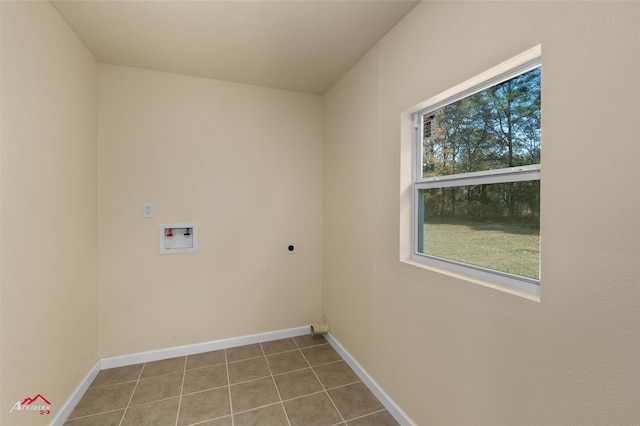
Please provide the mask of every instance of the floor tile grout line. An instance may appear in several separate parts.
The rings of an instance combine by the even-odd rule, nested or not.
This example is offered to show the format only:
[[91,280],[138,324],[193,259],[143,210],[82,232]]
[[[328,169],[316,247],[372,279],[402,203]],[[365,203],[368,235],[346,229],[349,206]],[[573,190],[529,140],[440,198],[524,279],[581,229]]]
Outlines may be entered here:
[[108,413],[119,411],[121,410],[126,411],[126,407],[119,407],[121,408],[111,409],[109,410],[96,412],[88,414],[82,416],[72,417],[67,417],[66,421],[70,420],[74,420],[82,418],[94,416],[101,415]]
[[109,410],[102,412],[75,417],[68,417],[65,421],[65,423],[69,421],[74,420],[73,421],[90,417],[102,415],[119,411],[123,411],[126,409],[122,408],[116,408],[118,409]]
[[[173,399],[179,398],[181,396],[179,395],[175,395],[173,396],[157,399],[156,399],[135,405],[130,405],[129,408],[141,407],[147,405],[154,404],[152,403],[167,401]],[[111,410],[114,411],[116,410]]]
[[267,363],[267,366],[269,370],[271,379],[275,388],[277,393],[280,406],[281,406],[285,416],[288,425],[291,426],[291,423],[288,415],[281,395],[274,377],[273,372],[269,363],[263,347],[260,343],[260,347]]
[[181,395],[185,396],[188,396],[206,392],[210,391],[215,390],[221,389],[228,386],[229,385],[221,385],[223,386],[218,386],[205,389],[201,389],[196,391],[184,393]]
[[332,346],[327,342],[323,343],[322,343],[315,345],[313,345],[302,347],[299,349],[302,351],[306,350],[323,346]]
[[264,408],[272,406],[281,405],[281,402],[279,401],[271,403],[270,403],[259,406],[252,408],[236,412],[234,415],[244,414],[245,413],[258,410]]
[[340,362],[345,362],[346,365],[346,363],[345,361],[341,359],[341,360],[327,362],[325,363],[316,364],[311,366],[313,368],[324,366],[331,364],[337,363]]
[[328,391],[330,391],[346,387],[354,385],[354,384],[363,383],[361,380],[356,380],[358,381],[351,382],[344,384],[336,386],[335,386],[328,388],[324,388]]
[[[305,364],[305,366],[299,368],[295,367],[291,370],[286,370],[279,372],[274,373],[270,366],[268,356],[267,359],[267,363],[269,366],[271,376],[280,376],[286,374],[311,368],[311,366],[298,349],[298,353],[302,358]],[[285,368],[292,368],[291,363],[299,362],[299,358],[293,359],[284,359],[285,364]]]
[[265,356],[263,355],[259,355],[261,356],[254,356],[238,360],[230,361],[226,363],[228,364],[232,364],[241,362],[250,360],[257,359]]
[[227,382],[228,388],[229,402],[231,421],[231,426],[234,426],[234,414],[232,397],[231,392],[231,384],[229,372],[229,364],[227,354],[227,349],[225,349],[225,363],[227,375]]
[[87,391],[97,389],[105,388],[105,387],[121,385],[123,384],[137,382],[138,380],[139,379],[135,379],[131,380],[126,380],[121,382],[106,384],[105,385],[91,386],[87,389]]
[[233,386],[250,382],[258,380],[261,380],[270,377],[270,375],[266,375],[262,376],[254,378],[248,380],[244,380],[239,382],[229,383],[229,386]]
[[360,383],[364,383],[360,381],[356,381],[356,382],[349,383],[344,385],[337,386],[329,388],[324,387],[324,386],[321,381],[319,385],[323,386],[323,389],[298,396],[292,398],[284,399],[283,398],[283,402],[287,402],[303,398],[309,396],[325,392],[331,391],[345,387]]
[[331,397],[327,390],[325,388],[325,392],[330,401],[338,413],[340,417],[342,420],[342,422],[346,424],[346,421],[344,417],[338,408],[334,401]]
[[132,392],[125,408],[122,416],[118,425],[121,426],[123,422],[130,405],[134,395],[143,372],[146,364],[144,362],[140,371]]
[[[329,399],[331,403],[342,420],[342,423],[346,423],[345,419],[333,400],[330,396],[326,388],[313,368],[313,366],[311,369],[316,378],[322,387],[323,390],[326,395]],[[303,355],[303,356],[309,365],[311,365],[310,364],[305,355],[303,351],[301,351]]]
[[311,396],[323,393],[326,391],[323,388],[322,390],[311,392],[306,394],[283,400],[283,403],[305,398]]
[[232,418],[233,416],[229,414],[230,415],[226,415],[210,419],[196,422],[197,423],[192,423],[187,426],[195,426],[214,421],[226,418],[226,417],[230,417]]
[[186,355],[185,357],[183,369],[183,376],[180,391],[177,410],[176,414],[175,425],[176,426],[178,425],[178,423],[180,415],[180,411],[183,393],[184,388],[184,384],[186,376],[186,367],[188,358]]
[[[144,378],[141,378],[137,381],[145,381],[153,379],[155,379],[181,373],[185,371],[184,369],[182,370],[174,371],[167,373],[157,375]],[[187,370],[190,371],[192,370]]]
[[313,367],[308,366],[307,367],[299,368],[294,370],[286,371],[281,373],[273,374],[274,377],[277,377],[292,373],[298,372],[312,368]]
[[[222,363],[218,363],[204,366],[200,367],[191,368],[187,368],[185,371],[189,372],[193,371],[200,370],[208,368],[216,367],[217,366],[221,366],[225,364],[224,362],[220,362]],[[175,374],[173,373],[169,373],[166,375],[171,374]]]
[[[89,417],[98,415],[102,415],[106,413],[109,413],[126,409],[126,407],[121,407],[119,408],[111,409],[103,411],[94,412],[80,416],[72,417],[70,416],[73,414],[73,410],[70,415],[65,421],[71,420],[75,420],[81,418]],[[84,399],[84,394],[83,397]]]
[[363,418],[376,414],[388,411],[386,408],[381,408],[383,409],[369,413],[359,416],[352,418],[347,421],[350,421],[357,420]]
[[346,362],[341,356],[341,359],[333,361],[331,361],[324,363],[315,365],[314,367],[324,366],[326,365],[339,363],[341,362],[346,364]]
[[[291,352],[298,350],[300,350],[298,346],[294,347],[295,348],[280,351],[267,354],[263,347],[262,346],[263,354],[268,357],[269,356],[276,355],[284,353]],[[270,342],[266,342],[264,343],[268,343]],[[295,340],[294,343],[295,345]]]
[[[327,394],[332,402],[336,408],[337,410],[337,407],[334,402],[333,399],[329,393],[329,391],[354,385],[355,384],[361,383],[368,389],[364,383],[365,382],[359,381],[352,383],[327,389],[326,390]],[[385,409],[383,405],[383,408],[379,410],[356,417],[352,418],[351,417],[348,421],[350,421],[354,420],[358,418],[365,417],[382,411],[386,411],[386,407]],[[341,413],[340,413],[343,420],[345,424],[348,422],[346,421],[348,420],[343,417]],[[381,401],[374,395],[375,399],[379,402]]]
[[300,344],[294,339],[294,341],[298,347],[301,351],[314,347],[325,345],[330,345],[328,341],[323,337],[324,343],[313,344],[306,346],[300,346]]

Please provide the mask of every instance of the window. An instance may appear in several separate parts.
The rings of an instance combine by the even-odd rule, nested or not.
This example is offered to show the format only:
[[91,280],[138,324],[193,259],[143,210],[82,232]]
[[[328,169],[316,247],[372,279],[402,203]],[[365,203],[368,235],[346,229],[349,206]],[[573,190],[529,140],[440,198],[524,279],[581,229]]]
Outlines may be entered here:
[[413,114],[414,139],[413,220],[413,260],[483,280],[537,293],[540,276],[540,202],[541,70],[539,56],[499,73],[474,79],[441,95]]

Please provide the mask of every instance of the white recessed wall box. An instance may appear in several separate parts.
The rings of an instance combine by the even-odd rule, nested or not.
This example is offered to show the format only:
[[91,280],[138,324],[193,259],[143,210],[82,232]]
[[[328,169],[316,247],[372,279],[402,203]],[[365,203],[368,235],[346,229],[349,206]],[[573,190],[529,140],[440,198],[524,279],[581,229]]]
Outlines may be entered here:
[[189,253],[198,251],[198,225],[195,223],[173,223],[171,224],[159,224],[159,248],[160,254],[166,254]]

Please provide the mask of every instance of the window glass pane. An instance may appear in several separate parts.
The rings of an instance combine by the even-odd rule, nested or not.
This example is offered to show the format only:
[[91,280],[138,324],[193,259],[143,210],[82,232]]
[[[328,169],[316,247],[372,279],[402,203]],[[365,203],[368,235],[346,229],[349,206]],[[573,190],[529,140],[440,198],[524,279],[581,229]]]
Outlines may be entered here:
[[445,106],[422,115],[422,178],[521,166],[540,163],[540,137],[541,71],[539,67],[504,82]]
[[539,268],[540,180],[427,189],[419,191],[419,215],[418,252],[428,255],[535,279],[539,279]]

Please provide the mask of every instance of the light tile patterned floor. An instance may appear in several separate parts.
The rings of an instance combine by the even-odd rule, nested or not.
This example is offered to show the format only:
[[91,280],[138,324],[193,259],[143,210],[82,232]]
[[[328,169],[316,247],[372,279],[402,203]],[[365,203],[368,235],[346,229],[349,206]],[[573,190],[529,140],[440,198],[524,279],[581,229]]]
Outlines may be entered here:
[[105,370],[100,372],[66,422],[65,426],[164,426],[206,425],[211,426],[325,426],[338,425],[361,426],[399,425],[323,337],[302,336],[188,356]]

